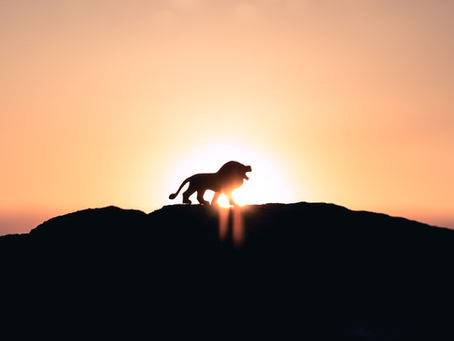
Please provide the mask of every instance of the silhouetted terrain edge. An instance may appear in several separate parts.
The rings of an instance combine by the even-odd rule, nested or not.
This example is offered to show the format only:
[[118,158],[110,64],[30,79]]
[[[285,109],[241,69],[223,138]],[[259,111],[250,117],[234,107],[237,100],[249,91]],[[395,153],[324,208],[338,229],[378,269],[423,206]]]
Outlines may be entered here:
[[[293,204],[276,204],[256,205],[240,208],[245,237],[241,246],[235,245],[231,239],[232,225],[225,241],[219,238],[219,210],[210,206],[182,205],[166,206],[149,214],[138,211],[109,207],[79,211],[48,220],[27,234],[0,236],[0,253],[3,265],[2,295],[18,295],[35,306],[50,306],[63,314],[80,314],[85,317],[93,315],[102,320],[126,320],[132,316],[137,321],[144,319],[157,330],[171,324],[168,333],[213,328],[220,335],[241,331],[252,337],[268,335],[344,340],[413,340],[421,337],[433,340],[448,340],[453,338],[452,318],[454,282],[451,277],[454,254],[454,231],[382,214],[351,210],[331,204],[302,202]],[[235,213],[224,209],[231,224]]]

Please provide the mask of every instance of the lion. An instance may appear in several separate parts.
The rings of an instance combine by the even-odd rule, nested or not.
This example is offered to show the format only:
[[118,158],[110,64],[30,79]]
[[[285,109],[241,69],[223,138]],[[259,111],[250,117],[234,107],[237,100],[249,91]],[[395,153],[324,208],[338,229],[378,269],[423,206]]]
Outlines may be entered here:
[[177,192],[170,195],[168,199],[175,199],[178,194],[185,184],[189,181],[189,187],[183,194],[183,203],[188,204],[192,203],[189,197],[195,192],[197,192],[197,199],[200,204],[209,204],[209,202],[204,199],[204,194],[206,190],[211,190],[215,192],[210,205],[215,205],[221,193],[225,194],[229,201],[230,205],[237,205],[233,199],[232,195],[232,191],[242,185],[244,179],[249,180],[245,173],[253,171],[250,165],[246,166],[236,161],[229,161],[222,166],[216,173],[204,173],[196,174],[184,180],[178,189]]

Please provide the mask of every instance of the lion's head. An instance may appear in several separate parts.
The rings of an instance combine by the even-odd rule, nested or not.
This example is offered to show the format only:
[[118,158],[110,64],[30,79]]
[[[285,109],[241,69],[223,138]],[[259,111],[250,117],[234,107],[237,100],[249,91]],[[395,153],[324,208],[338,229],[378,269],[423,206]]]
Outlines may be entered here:
[[252,170],[251,166],[249,165],[244,165],[236,161],[229,161],[222,166],[217,173],[223,177],[232,178],[237,178],[249,180],[249,179],[246,174],[247,172],[251,172]]

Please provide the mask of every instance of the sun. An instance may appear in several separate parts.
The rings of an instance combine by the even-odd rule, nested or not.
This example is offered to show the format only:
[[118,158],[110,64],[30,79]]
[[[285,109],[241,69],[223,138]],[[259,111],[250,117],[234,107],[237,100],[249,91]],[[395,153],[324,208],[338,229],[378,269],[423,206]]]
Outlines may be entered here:
[[[243,185],[232,192],[234,199],[240,206],[254,204],[262,204],[272,202],[278,202],[287,203],[291,201],[291,194],[288,186],[285,180],[285,173],[278,166],[278,162],[273,162],[272,158],[266,158],[263,153],[230,144],[217,144],[203,149],[187,158],[180,166],[177,174],[174,175],[176,179],[176,183],[189,176],[196,173],[215,172],[225,163],[232,160],[248,165],[252,166],[252,172],[248,173],[249,180],[245,180]],[[229,207],[230,205],[226,196],[222,194],[219,198],[218,204],[223,207]],[[205,200],[211,201],[214,194],[211,190],[205,193]]]

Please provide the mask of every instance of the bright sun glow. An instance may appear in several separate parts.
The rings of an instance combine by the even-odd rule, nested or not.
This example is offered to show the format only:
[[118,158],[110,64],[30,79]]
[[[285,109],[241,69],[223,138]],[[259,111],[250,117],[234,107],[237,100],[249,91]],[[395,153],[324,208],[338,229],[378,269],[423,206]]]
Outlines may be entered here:
[[[207,148],[201,148],[201,152],[191,155],[180,167],[177,174],[174,175],[172,188],[178,188],[180,182],[189,176],[196,173],[215,172],[227,161],[233,160],[252,166],[252,172],[247,173],[249,180],[245,180],[243,185],[233,192],[233,198],[239,205],[258,204],[273,202],[290,202],[291,200],[289,189],[284,180],[285,176],[282,172],[271,159],[266,159],[263,155],[244,148],[230,145],[215,145]],[[218,201],[219,205],[225,207],[229,207],[229,202],[225,195],[221,195]],[[211,201],[214,193],[211,191],[206,191],[204,199]],[[193,203],[197,203],[195,194],[190,198]],[[181,201],[181,193],[176,200]]]

